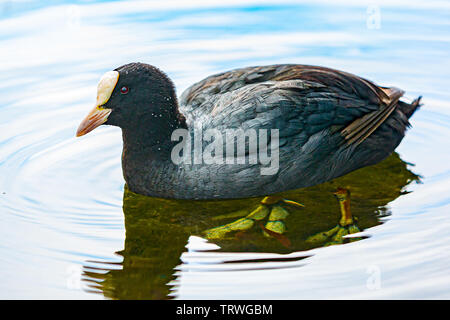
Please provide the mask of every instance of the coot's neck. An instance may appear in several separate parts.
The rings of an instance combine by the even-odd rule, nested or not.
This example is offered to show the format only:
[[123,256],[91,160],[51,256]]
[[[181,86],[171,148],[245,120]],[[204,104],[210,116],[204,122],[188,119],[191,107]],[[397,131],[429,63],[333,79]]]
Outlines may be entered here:
[[134,159],[138,160],[147,161],[151,159],[162,161],[169,159],[173,147],[177,142],[171,141],[171,136],[174,130],[182,128],[187,129],[185,118],[178,110],[178,106],[176,105],[166,109],[162,112],[150,112],[141,116],[137,122],[131,128],[122,128],[123,141],[124,145],[124,152],[132,154]]
[[124,177],[130,190],[134,192],[150,196],[169,198],[177,196],[174,186],[178,186],[182,187],[178,174],[179,166],[172,162],[171,157],[171,151],[178,141],[171,141],[171,136],[174,130],[182,128],[187,128],[185,119],[183,115],[179,113],[177,105],[171,106],[167,106],[159,112],[151,112],[140,115],[139,120],[135,122],[135,126],[131,128],[122,128],[123,140],[122,167]]

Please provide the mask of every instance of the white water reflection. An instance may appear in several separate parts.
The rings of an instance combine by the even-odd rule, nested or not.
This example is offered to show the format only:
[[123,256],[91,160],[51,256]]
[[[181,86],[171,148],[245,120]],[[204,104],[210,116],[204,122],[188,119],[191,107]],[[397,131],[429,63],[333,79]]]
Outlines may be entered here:
[[[173,78],[179,93],[189,85],[211,74],[237,67],[279,63],[297,63],[323,65],[348,71],[369,78],[380,84],[397,86],[406,90],[409,99],[423,94],[425,106],[412,119],[413,126],[398,149],[403,159],[415,163],[414,172],[423,175],[423,184],[410,187],[414,192],[399,198],[389,205],[393,213],[386,224],[367,230],[372,238],[350,244],[313,250],[312,257],[297,262],[278,262],[278,267],[289,263],[290,269],[227,272],[192,269],[192,252],[184,254],[175,292],[181,298],[314,298],[449,298],[449,223],[446,217],[449,207],[450,156],[448,152],[450,109],[449,96],[450,6],[446,1],[424,2],[383,1],[379,3],[381,28],[367,29],[368,3],[348,0],[339,5],[324,1],[248,1],[163,1],[57,3],[0,1],[0,183],[0,231],[3,237],[0,247],[0,298],[100,298],[82,290],[82,286],[67,286],[76,269],[91,258],[112,262],[120,260],[114,253],[123,247],[124,235],[122,204],[123,184],[120,167],[121,137],[118,128],[101,128],[93,134],[79,139],[73,138],[77,125],[94,103],[97,80],[104,72],[132,61],[142,61],[158,66]],[[367,284],[372,266],[380,268],[381,289],[369,290]],[[208,253],[214,260],[218,253]]]

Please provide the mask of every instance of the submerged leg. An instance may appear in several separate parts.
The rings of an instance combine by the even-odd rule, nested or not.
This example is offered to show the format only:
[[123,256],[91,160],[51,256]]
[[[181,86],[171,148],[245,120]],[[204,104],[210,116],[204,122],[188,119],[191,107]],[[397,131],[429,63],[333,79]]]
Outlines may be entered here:
[[[350,208],[350,193],[348,189],[339,188],[334,194],[339,202],[341,217],[339,221],[337,226],[332,229],[328,231],[318,233],[308,238],[306,241],[312,243],[321,243],[326,242],[325,246],[329,245],[340,244],[344,243],[346,235],[356,233],[360,231],[356,224],[356,219],[352,216]],[[351,238],[347,240],[350,242],[355,241],[361,238]]]
[[221,226],[209,229],[204,232],[206,239],[221,239],[229,233],[239,231],[245,231],[253,227],[257,221],[260,221],[269,216],[268,222],[264,228],[270,231],[268,232],[263,231],[266,236],[270,236],[272,232],[279,234],[282,234],[285,230],[284,219],[289,215],[288,211],[281,207],[281,204],[286,204],[297,207],[303,207],[303,205],[294,201],[285,199],[279,196],[267,196],[261,200],[260,205],[248,215],[235,221]]
[[263,219],[270,213],[269,209],[266,205],[262,204],[256,208],[256,209],[246,216],[242,218],[227,224],[209,229],[204,232],[207,239],[221,239],[226,235],[231,232],[238,231],[244,231],[252,228],[255,222]]

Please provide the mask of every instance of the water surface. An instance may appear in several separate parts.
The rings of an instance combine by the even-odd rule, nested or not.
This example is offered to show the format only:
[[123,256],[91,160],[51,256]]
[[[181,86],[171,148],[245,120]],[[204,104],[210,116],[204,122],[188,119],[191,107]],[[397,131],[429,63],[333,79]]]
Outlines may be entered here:
[[[119,298],[242,298],[246,299],[269,298],[286,299],[309,298],[450,298],[449,248],[450,168],[449,164],[450,84],[450,5],[446,2],[420,2],[382,1],[375,7],[370,3],[346,1],[337,6],[333,2],[285,1],[257,3],[253,1],[214,1],[191,3],[184,1],[148,2],[29,2],[4,1],[0,3],[0,183],[0,298]],[[189,85],[211,74],[239,67],[280,63],[295,63],[323,65],[351,72],[370,79],[381,85],[392,85],[406,90],[407,102],[422,94],[424,106],[411,120],[412,127],[395,154],[381,163],[319,186],[287,193],[285,197],[304,203],[305,209],[289,208],[286,238],[266,238],[260,225],[244,233],[237,233],[215,241],[206,241],[203,232],[209,228],[235,220],[258,205],[259,199],[212,202],[197,202],[154,199],[133,194],[124,187],[120,163],[122,143],[120,129],[111,127],[99,128],[87,136],[76,139],[74,135],[78,124],[94,103],[98,79],[105,72],[132,61],[140,61],[158,66],[174,80],[179,94]],[[362,231],[354,241],[347,239],[340,245],[330,245],[329,241],[310,243],[307,238],[335,227],[339,219],[339,207],[333,193],[340,186],[352,191],[352,210]]]

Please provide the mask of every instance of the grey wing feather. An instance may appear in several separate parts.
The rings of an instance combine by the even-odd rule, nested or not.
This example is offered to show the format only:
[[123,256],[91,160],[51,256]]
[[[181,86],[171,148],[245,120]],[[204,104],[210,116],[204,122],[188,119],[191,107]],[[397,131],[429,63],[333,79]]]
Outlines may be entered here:
[[211,76],[191,86],[181,96],[181,110],[185,115],[189,122],[201,121],[210,122],[210,127],[221,128],[225,127],[280,128],[280,138],[305,131],[310,135],[324,128],[335,125],[339,128],[347,144],[358,144],[362,142],[382,124],[396,108],[403,91],[395,88],[382,88],[369,81],[351,74],[327,68],[302,65],[274,65],[270,66],[242,68]]

